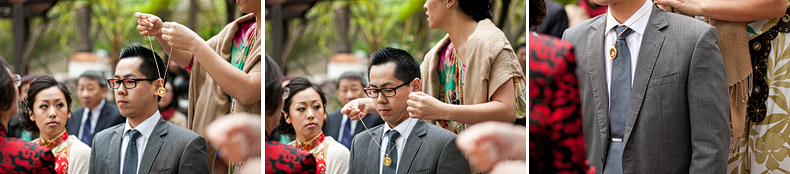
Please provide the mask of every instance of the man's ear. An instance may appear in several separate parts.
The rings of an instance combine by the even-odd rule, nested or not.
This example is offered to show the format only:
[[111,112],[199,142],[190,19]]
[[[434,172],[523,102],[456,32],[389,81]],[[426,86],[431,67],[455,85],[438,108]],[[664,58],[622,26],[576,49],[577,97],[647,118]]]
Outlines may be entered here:
[[415,78],[410,84],[410,85],[412,88],[412,92],[417,92],[421,91],[421,80],[419,78]]
[[164,83],[165,83],[164,79],[160,78],[156,80],[156,86],[158,90],[158,88],[162,88],[164,87]]

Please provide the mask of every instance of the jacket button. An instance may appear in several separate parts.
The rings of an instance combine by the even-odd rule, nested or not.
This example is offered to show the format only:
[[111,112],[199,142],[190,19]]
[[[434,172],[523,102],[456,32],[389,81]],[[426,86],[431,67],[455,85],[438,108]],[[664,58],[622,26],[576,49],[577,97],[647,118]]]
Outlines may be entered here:
[[603,163],[605,160],[605,159],[602,155],[601,160]]

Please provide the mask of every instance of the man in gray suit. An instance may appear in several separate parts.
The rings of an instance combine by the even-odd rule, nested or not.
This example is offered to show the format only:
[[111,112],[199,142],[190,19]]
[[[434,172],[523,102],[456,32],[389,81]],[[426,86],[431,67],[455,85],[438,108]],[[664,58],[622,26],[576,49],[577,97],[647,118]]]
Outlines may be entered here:
[[[406,110],[409,92],[417,92],[421,90],[421,86],[419,64],[410,54],[402,50],[391,48],[386,48],[373,52],[368,70],[370,85],[365,91],[366,95],[374,99],[373,109],[377,109],[385,123],[358,134],[352,138],[349,173],[368,174],[376,173],[385,174],[428,173],[469,173],[467,161],[455,144],[455,134],[447,130],[419,119],[411,118]],[[350,111],[358,108],[344,108],[340,111],[349,115]]]
[[726,75],[721,55],[717,43],[717,33],[715,28],[698,20],[661,10],[647,0],[595,0],[598,4],[609,5],[609,12],[584,22],[565,31],[564,39],[575,45],[578,64],[577,74],[580,82],[585,140],[588,160],[598,173],[726,173],[730,130],[728,119],[729,110]]
[[114,89],[116,103],[122,116],[126,117],[126,122],[116,126],[111,127],[96,134],[93,141],[89,174],[132,174],[163,173],[208,174],[209,170],[206,154],[206,146],[204,138],[189,130],[165,121],[158,111],[157,101],[161,98],[157,95],[157,90],[163,86],[165,82],[158,74],[164,74],[165,67],[160,57],[150,50],[140,46],[129,46],[122,50],[113,78],[108,80],[108,85]]

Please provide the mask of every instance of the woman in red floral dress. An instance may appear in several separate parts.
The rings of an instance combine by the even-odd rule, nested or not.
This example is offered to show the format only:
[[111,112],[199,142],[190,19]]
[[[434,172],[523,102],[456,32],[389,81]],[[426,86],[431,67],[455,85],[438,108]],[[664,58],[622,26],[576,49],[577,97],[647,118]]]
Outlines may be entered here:
[[44,75],[31,83],[28,93],[28,98],[22,103],[25,110],[20,118],[20,124],[27,130],[39,134],[41,137],[31,141],[51,149],[56,161],[55,169],[58,174],[77,174],[88,173],[91,153],[91,148],[74,135],[69,136],[65,129],[66,120],[71,117],[71,94],[67,87],[62,83],[57,81],[51,75]]
[[[595,169],[587,170],[587,163],[585,159],[585,146],[584,135],[582,131],[581,100],[576,73],[576,62],[573,47],[570,43],[546,35],[542,35],[532,32],[529,36],[529,127],[529,144],[530,172],[535,173],[594,173]],[[545,7],[542,0],[530,0],[531,16],[529,25],[536,25],[540,24],[545,13]]]
[[21,80],[19,75],[15,75],[11,73],[8,63],[0,56],[0,127],[0,155],[0,173],[12,174],[17,173],[31,173],[35,174],[44,173],[55,173],[55,159],[49,149],[29,142],[25,142],[21,139],[6,137],[6,131],[7,125],[9,121],[18,111],[18,93],[17,88],[20,84]]

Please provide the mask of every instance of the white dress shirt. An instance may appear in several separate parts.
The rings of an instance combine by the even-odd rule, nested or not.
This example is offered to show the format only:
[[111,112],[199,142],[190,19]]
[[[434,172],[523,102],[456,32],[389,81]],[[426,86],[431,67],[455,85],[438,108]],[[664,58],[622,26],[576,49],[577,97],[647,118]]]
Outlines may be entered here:
[[143,158],[143,156],[147,142],[156,125],[161,116],[158,110],[154,114],[134,128],[132,128],[127,120],[124,124],[124,134],[122,140],[121,149],[120,166],[120,170],[122,174],[125,156],[130,137],[129,136],[129,131],[133,129],[137,130],[142,135],[137,138],[136,143],[138,154],[137,169],[139,173],[140,162]]
[[353,137],[357,122],[359,121],[355,120],[350,120],[348,116],[344,114],[342,117],[341,124],[340,124],[341,126],[339,130],[338,135],[337,141],[340,142],[342,141],[344,133],[343,131],[345,127],[345,122],[350,121],[351,121],[350,125],[351,137]]
[[[606,27],[604,53],[605,66],[606,70],[607,89],[610,95],[611,93],[611,88],[612,64],[613,60],[609,55],[609,50],[614,47],[613,43],[616,41],[618,33],[613,29],[617,26],[626,26],[630,25],[631,33],[626,37],[626,41],[631,57],[631,84],[633,84],[634,74],[635,74],[638,57],[645,29],[652,12],[652,6],[653,4],[651,0],[646,0],[644,4],[630,17],[622,24],[617,21],[611,14],[611,9],[606,15]],[[622,53],[620,49],[617,54]]]
[[[407,142],[408,137],[412,131],[415,125],[418,121],[418,119],[412,118],[409,117],[394,128],[394,129],[398,131],[400,135],[395,142],[396,144],[398,159],[393,161],[393,165],[396,165],[396,172],[400,162],[399,162],[402,157],[402,153]],[[387,132],[392,129],[386,122],[383,126],[382,137],[381,144],[379,165],[380,165],[379,169],[379,173],[382,173],[383,166],[383,161],[386,155],[384,154],[391,150],[387,148],[389,139]]]
[[90,110],[91,114],[90,118],[91,124],[91,130],[90,132],[92,136],[96,131],[95,130],[95,129],[102,110],[104,105],[105,105],[106,101],[105,99],[102,99],[98,105],[96,107],[92,108],[88,108],[86,107],[84,111],[86,111],[82,113],[82,118],[80,122],[80,128],[78,133],[77,131],[77,134],[80,139],[83,137],[84,125],[85,123],[88,119],[88,113],[87,111]]

